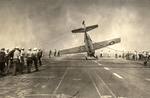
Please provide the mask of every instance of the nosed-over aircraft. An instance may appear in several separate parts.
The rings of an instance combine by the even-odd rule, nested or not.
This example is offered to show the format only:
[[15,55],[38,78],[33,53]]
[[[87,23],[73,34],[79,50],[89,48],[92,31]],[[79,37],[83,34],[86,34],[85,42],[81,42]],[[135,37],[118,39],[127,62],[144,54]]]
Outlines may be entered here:
[[72,33],[84,33],[84,43],[86,44],[81,46],[68,49],[60,50],[60,54],[71,54],[80,53],[87,52],[86,61],[88,58],[89,57],[93,57],[97,59],[98,58],[95,54],[95,50],[103,48],[107,46],[115,44],[121,42],[121,40],[122,39],[118,38],[113,39],[100,42],[93,43],[88,33],[87,32],[94,29],[98,27],[98,25],[87,26],[85,25],[85,21],[82,22],[83,28],[79,28],[79,29],[72,30]]

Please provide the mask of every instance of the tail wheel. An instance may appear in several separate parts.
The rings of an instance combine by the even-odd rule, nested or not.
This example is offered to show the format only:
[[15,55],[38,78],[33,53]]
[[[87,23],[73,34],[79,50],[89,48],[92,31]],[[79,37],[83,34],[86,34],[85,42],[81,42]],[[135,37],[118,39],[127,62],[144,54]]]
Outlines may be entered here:
[[96,54],[96,59],[98,59],[98,56]]
[[89,58],[85,57],[86,60],[89,60],[87,59]]

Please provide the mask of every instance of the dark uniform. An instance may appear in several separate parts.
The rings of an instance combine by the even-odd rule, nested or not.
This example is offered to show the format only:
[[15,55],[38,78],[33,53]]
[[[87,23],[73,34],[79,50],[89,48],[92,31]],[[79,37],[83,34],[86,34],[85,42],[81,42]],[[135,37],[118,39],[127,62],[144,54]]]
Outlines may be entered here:
[[6,74],[5,73],[4,68],[5,70],[5,57],[6,55],[4,51],[6,49],[2,48],[0,52],[0,70],[2,75]]
[[25,52],[23,47],[21,50],[20,63],[22,64],[20,66],[23,74],[24,64],[25,66],[24,62],[25,63],[24,59],[25,57]]
[[13,57],[15,50],[14,48],[13,50],[9,51],[6,56],[6,64],[8,59],[8,66],[6,66],[6,73],[9,73],[11,67],[12,69],[13,65]]
[[38,62],[40,66],[42,65],[42,61],[41,60],[43,53],[41,49],[40,48],[37,54]]
[[29,47],[27,54],[27,72],[30,73],[31,72],[32,60],[32,52],[30,48]]
[[56,56],[57,52],[57,50],[55,48],[54,56]]
[[34,63],[35,68],[35,72],[36,71],[40,70],[38,68],[37,62],[38,63],[37,53],[37,49],[34,49],[32,53],[32,59]]
[[51,58],[52,52],[50,49],[49,54],[49,58]]
[[60,56],[60,51],[58,51],[57,56]]

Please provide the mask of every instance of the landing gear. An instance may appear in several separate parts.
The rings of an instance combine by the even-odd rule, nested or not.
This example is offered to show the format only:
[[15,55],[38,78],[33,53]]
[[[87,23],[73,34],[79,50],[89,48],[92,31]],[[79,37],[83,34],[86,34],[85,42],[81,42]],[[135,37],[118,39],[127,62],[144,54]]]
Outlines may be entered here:
[[87,59],[89,58],[85,57],[86,60],[89,60]]
[[88,60],[96,60],[94,59],[98,60],[98,56],[86,56],[85,59]]
[[147,66],[147,61],[144,61],[144,66]]
[[98,56],[96,54],[95,58],[98,60]]

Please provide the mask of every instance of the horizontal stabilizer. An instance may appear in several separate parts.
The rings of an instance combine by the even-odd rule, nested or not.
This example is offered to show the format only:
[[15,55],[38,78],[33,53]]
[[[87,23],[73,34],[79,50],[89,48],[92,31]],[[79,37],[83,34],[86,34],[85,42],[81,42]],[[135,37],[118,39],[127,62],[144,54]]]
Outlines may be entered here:
[[86,27],[86,30],[87,32],[98,27],[98,25],[94,25]]
[[85,32],[84,28],[80,28],[78,29],[72,30],[72,33],[84,33]]
[[98,27],[98,25],[91,25],[93,26],[84,27],[86,28],[81,28],[73,30],[72,29],[72,33],[82,33],[87,32],[94,29]]

